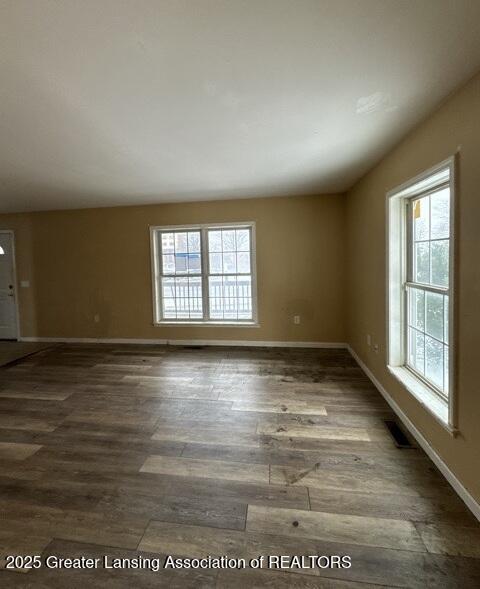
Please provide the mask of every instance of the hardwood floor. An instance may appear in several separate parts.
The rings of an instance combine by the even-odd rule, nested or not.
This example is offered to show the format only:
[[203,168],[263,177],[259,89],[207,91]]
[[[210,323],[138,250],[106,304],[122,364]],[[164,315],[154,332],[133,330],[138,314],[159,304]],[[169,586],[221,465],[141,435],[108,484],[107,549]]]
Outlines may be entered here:
[[2,366],[30,355],[47,348],[52,347],[52,344],[35,342],[21,342],[0,340],[0,366]]
[[164,569],[47,569],[22,571],[0,570],[0,587],[242,587],[364,589],[369,587],[480,588],[480,525],[419,448],[397,450],[383,421],[394,416],[361,370],[345,350],[210,348],[110,345],[61,345],[0,369],[0,562],[9,554],[53,556],[60,558],[160,559],[161,567],[167,555],[191,558],[219,556],[249,560],[263,555],[350,556],[351,568],[292,568],[288,570]]

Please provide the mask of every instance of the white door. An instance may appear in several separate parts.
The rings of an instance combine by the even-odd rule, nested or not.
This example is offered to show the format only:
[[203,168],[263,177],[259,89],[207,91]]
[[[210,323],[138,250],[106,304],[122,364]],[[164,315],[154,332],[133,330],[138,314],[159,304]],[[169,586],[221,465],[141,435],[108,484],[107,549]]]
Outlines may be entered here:
[[17,339],[17,317],[15,297],[14,260],[13,243],[13,235],[10,233],[4,233],[0,232],[0,339]]

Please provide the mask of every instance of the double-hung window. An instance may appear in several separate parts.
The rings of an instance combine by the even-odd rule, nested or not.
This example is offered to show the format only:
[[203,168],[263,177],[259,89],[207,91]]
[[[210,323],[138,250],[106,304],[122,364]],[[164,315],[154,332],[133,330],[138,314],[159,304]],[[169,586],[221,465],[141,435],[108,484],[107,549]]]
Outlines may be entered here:
[[240,224],[190,226],[184,227],[151,227],[153,288],[155,323],[224,324],[256,324],[255,253],[254,223]]
[[388,194],[389,206],[389,346],[388,363],[391,370],[416,397],[438,418],[451,429],[455,429],[452,397],[453,367],[453,210],[453,158]]

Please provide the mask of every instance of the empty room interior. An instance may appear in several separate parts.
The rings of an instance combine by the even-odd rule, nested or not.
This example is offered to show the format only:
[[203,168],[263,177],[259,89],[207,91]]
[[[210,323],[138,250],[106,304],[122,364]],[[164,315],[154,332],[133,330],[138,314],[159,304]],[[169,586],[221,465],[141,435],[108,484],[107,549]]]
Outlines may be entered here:
[[390,588],[479,589],[480,573],[480,1],[467,0],[0,0],[0,587],[11,588],[119,587],[359,589]]

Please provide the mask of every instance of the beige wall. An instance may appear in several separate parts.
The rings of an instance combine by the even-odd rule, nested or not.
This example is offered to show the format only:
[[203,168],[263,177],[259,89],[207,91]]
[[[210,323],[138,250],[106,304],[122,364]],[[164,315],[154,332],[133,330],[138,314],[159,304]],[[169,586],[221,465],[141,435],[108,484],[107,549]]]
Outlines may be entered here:
[[[480,74],[444,104],[352,189],[347,197],[348,342],[474,497],[480,502],[480,348],[479,344],[480,322]],[[421,406],[387,371],[385,353],[386,339],[385,276],[386,271],[385,204],[386,192],[456,152],[459,146],[457,209],[458,226],[456,235],[457,259],[457,336],[458,412],[460,435],[455,439],[433,419]],[[371,334],[374,342],[379,342],[380,349],[377,355],[366,343],[366,334]]]
[[[0,216],[0,227],[16,230],[18,280],[31,280],[31,289],[19,289],[22,336],[65,337],[263,340],[344,342],[344,267],[344,197],[340,195],[307,197],[273,198],[63,211]],[[235,222],[256,221],[259,328],[235,327],[152,327],[152,315],[149,225]],[[301,315],[301,325],[293,325],[294,314]],[[95,313],[100,314],[100,323],[93,323]]]

